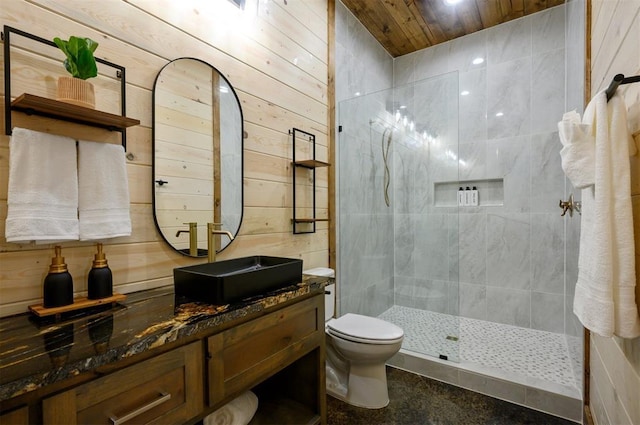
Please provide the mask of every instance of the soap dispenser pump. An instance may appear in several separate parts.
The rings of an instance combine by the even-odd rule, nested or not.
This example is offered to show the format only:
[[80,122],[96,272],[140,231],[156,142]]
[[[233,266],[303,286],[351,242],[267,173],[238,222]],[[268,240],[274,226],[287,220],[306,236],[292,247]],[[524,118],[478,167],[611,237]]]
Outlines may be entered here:
[[88,298],[93,300],[105,298],[109,297],[113,295],[112,288],[112,273],[108,266],[107,260],[102,248],[102,243],[97,243],[97,252],[94,257],[93,264],[88,276]]
[[68,271],[64,257],[61,256],[61,246],[55,246],[55,257],[53,257],[48,273],[44,280],[43,289],[43,307],[48,308],[65,306],[73,303],[73,282],[72,277]]

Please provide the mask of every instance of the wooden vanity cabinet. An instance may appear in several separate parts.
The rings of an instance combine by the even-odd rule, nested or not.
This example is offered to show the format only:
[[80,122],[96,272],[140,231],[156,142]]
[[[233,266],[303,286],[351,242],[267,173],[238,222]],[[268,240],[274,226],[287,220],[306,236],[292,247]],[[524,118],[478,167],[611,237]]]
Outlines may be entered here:
[[115,364],[103,370],[104,376],[96,370],[96,378],[75,386],[70,381],[68,386],[43,388],[41,394],[31,394],[23,405],[0,414],[0,424],[42,423],[48,425],[98,424],[195,424],[211,413],[247,390],[252,390],[258,397],[258,409],[250,425],[269,424],[326,424],[325,369],[324,293],[320,292],[290,303],[235,319],[220,329],[204,330],[185,344],[135,363],[135,355],[122,369]]
[[43,423],[48,424],[72,425],[77,424],[103,424],[114,425],[126,423],[137,423],[176,424],[183,423],[200,413],[203,408],[203,365],[201,342],[196,342],[165,353],[43,400]]
[[248,389],[254,388],[259,400],[258,411],[251,424],[266,423],[323,423],[326,419],[324,348],[324,295],[318,295],[289,306],[207,338],[207,350],[208,402],[211,407],[222,405]]

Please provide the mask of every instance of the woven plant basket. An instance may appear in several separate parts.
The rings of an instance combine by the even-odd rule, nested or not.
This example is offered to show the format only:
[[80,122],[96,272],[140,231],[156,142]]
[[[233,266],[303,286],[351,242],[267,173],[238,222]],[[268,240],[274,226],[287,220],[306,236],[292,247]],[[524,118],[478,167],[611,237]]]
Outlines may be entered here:
[[93,83],[78,78],[62,76],[58,78],[57,93],[57,100],[68,103],[93,109],[95,109],[95,96]]

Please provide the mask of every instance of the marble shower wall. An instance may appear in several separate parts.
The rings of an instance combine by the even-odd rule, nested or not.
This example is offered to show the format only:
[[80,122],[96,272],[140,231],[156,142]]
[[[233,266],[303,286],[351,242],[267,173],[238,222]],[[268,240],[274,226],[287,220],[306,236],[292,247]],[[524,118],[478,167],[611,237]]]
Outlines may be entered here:
[[368,122],[376,118],[385,119],[385,103],[392,98],[393,68],[393,59],[368,32],[339,0],[336,5],[336,103],[338,107],[338,123],[344,130],[336,135],[338,202],[337,208],[338,278],[337,313],[342,314],[350,312],[373,316],[378,315],[393,305],[393,211],[385,205],[382,193],[383,173],[382,151],[378,142],[384,130],[379,124],[372,126]]
[[[560,333],[565,333],[565,310],[568,306],[565,294],[565,220],[559,216],[558,200],[565,196],[565,178],[560,166],[560,145],[555,126],[565,110],[565,6],[554,8],[394,59],[394,87],[405,86],[448,72],[459,72],[459,145],[451,150],[459,164],[457,179],[433,164],[423,190],[433,191],[432,182],[503,179],[503,199],[499,206],[481,205],[488,193],[480,191],[481,207],[460,207],[457,224],[454,214],[445,219],[447,210],[426,202],[413,213],[431,219],[428,224],[422,224],[425,234],[411,233],[421,242],[411,258],[396,252],[396,304],[427,307],[437,305],[436,311],[453,312],[451,306],[458,305],[461,316]],[[396,251],[406,250],[407,241],[396,235]],[[430,286],[440,298],[449,297],[436,304],[431,295],[421,298],[420,293],[432,294]],[[397,222],[398,234],[409,234],[400,229],[405,223]],[[449,259],[449,271],[442,267],[445,258]],[[437,263],[441,267],[425,268],[430,263]],[[407,291],[412,296],[404,297],[401,291]],[[458,260],[451,253],[458,249]]]

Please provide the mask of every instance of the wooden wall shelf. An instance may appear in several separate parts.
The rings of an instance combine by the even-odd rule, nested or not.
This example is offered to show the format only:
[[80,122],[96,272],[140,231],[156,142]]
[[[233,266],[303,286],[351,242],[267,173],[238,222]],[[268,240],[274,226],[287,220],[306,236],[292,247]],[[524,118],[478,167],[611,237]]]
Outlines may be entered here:
[[330,164],[326,162],[315,160],[302,160],[300,161],[296,161],[295,160],[294,165],[308,168],[313,169],[313,168],[328,167]]
[[139,120],[92,109],[30,94],[24,93],[11,102],[11,106],[12,110],[23,112],[32,115],[39,115],[102,128],[121,131],[129,127],[141,124]]

